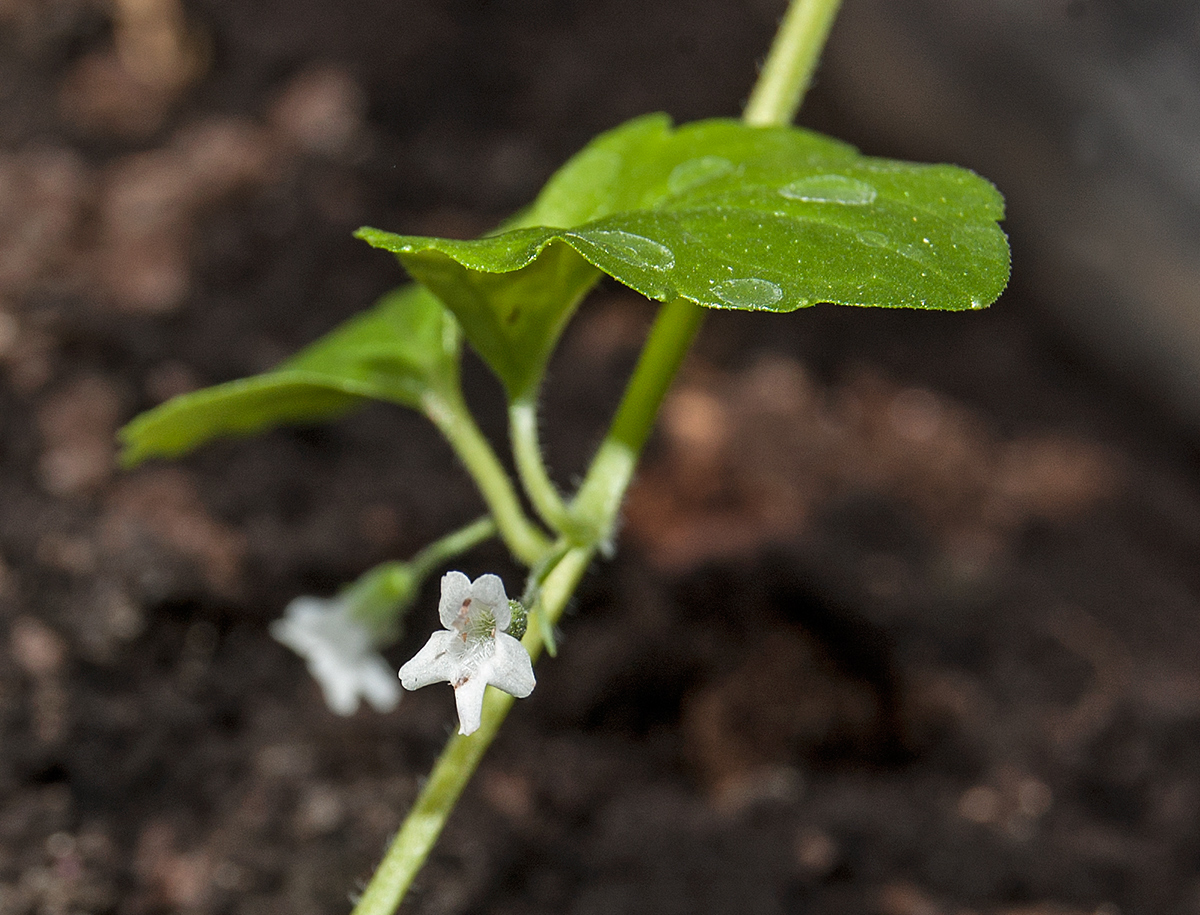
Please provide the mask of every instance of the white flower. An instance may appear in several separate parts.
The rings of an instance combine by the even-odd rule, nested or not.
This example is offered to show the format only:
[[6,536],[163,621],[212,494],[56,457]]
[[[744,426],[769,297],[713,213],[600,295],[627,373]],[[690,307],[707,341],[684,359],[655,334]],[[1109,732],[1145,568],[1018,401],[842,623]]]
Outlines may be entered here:
[[454,686],[461,734],[468,735],[480,728],[484,690],[488,684],[522,699],[531,693],[536,683],[529,654],[517,639],[503,631],[509,626],[512,614],[502,581],[495,575],[484,575],[472,582],[461,572],[451,571],[442,578],[439,617],[446,630],[434,633],[424,647],[400,669],[399,675],[404,688],[412,690],[446,680]]
[[349,602],[339,597],[327,599],[301,595],[288,604],[283,618],[275,621],[269,629],[273,637],[305,659],[309,671],[321,686],[327,706],[336,714],[347,716],[356,712],[361,698],[367,700],[379,713],[394,709],[401,695],[389,666],[375,648],[371,632],[349,612]]

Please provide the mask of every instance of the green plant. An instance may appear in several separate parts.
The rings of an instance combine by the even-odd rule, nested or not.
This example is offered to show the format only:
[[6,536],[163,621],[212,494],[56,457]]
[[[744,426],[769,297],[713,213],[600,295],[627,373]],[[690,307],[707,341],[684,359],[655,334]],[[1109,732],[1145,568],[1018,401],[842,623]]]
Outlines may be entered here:
[[[422,411],[447,438],[478,485],[491,516],[443,538],[410,562],[373,569],[332,601],[299,598],[274,630],[278,638],[306,655],[334,710],[352,712],[362,695],[382,709],[395,703],[395,679],[380,676],[378,648],[391,642],[422,577],[496,532],[529,573],[521,601],[510,601],[496,575],[470,581],[455,571],[444,576],[440,616],[444,627],[400,673],[409,688],[445,679],[456,687],[462,728],[445,749],[355,912],[368,915],[393,912],[517,695],[527,695],[534,685],[531,661],[554,646],[553,629],[595,553],[610,549],[620,506],[660,404],[709,307],[787,312],[818,302],[958,310],[983,308],[997,298],[1008,280],[1010,252],[999,225],[1004,201],[990,183],[963,169],[866,158],[845,143],[787,125],[795,113],[837,9],[838,0],[793,0],[742,121],[710,120],[676,127],[662,114],[640,117],[598,137],[561,168],[527,209],[483,238],[463,241],[360,229],[358,237],[396,255],[418,284],[403,287],[268,373],[176,398],[134,420],[122,432],[125,463],[179,455],[217,436],[249,434],[275,425],[332,418],[374,398]],[[577,305],[604,273],[663,304],[605,439],[577,491],[566,498],[549,478],[537,436],[537,403],[547,362]],[[538,517],[528,517],[512,480],[476,424],[460,392],[459,365],[464,337],[497,376],[506,392],[518,480]]]

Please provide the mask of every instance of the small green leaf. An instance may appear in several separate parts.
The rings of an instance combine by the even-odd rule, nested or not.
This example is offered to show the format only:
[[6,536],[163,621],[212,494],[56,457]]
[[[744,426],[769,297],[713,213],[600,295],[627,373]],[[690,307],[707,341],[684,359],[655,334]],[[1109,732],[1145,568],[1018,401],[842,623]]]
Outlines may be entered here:
[[997,298],[1008,280],[1010,250],[997,222],[1003,217],[1003,199],[991,184],[969,171],[946,165],[923,165],[865,157],[844,143],[799,128],[758,128],[727,120],[702,121],[673,129],[665,115],[652,115],[634,120],[598,138],[553,176],[535,203],[496,233],[468,242],[361,229],[358,236],[393,253],[457,315],[469,339],[515,397],[536,384],[561,329],[594,278],[581,260],[651,298],[666,301],[681,296],[708,307],[785,312],[820,302],[854,305],[957,309],[983,308]]
[[118,432],[123,446],[122,463],[129,467],[153,456],[170,457],[183,454],[211,439],[222,436],[244,436],[278,425],[326,419],[345,413],[370,397],[420,409],[427,393],[457,383],[460,332],[454,320],[438,300],[423,287],[414,285],[392,291],[367,311],[345,323],[269,372],[179,396],[137,417]]

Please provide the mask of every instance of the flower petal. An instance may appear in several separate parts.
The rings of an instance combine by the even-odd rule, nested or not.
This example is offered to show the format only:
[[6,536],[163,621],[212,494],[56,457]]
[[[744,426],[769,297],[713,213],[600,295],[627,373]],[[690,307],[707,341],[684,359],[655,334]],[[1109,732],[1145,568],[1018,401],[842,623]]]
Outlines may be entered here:
[[309,673],[320,685],[327,706],[338,715],[353,715],[364,696],[375,708],[385,711],[394,707],[399,698],[399,691],[387,665],[372,645],[371,636],[364,625],[350,616],[342,598],[325,599],[302,595],[289,603],[283,618],[272,623],[270,631],[274,638],[304,658]]
[[518,698],[524,698],[531,694],[536,684],[530,656],[522,644],[512,636],[504,633],[497,633],[495,651],[490,663],[491,669],[488,680],[490,684]]
[[336,668],[332,665],[321,665],[309,661],[308,668],[310,673],[320,686],[328,708],[337,715],[345,717],[355,713],[360,703],[358,685],[344,669]]
[[405,689],[414,690],[439,682],[453,682],[458,676],[459,663],[451,651],[453,642],[457,637],[456,633],[443,630],[432,634],[424,647],[399,669],[399,677]]
[[301,656],[307,656],[315,650],[320,650],[329,642],[322,634],[324,619],[336,610],[332,601],[305,595],[295,598],[286,606],[283,617],[272,622],[269,628],[272,637]]
[[482,705],[487,683],[483,676],[481,671],[479,675],[470,678],[461,684],[455,687],[455,697],[460,725],[459,734],[468,735],[475,732],[480,727],[481,721]]
[[359,674],[359,691],[365,700],[378,712],[391,712],[398,704],[401,697],[400,685],[390,666],[381,656],[376,655],[366,660]]
[[441,581],[441,595],[439,603],[439,617],[443,626],[448,630],[452,629],[464,601],[468,598],[473,596],[471,582],[466,575],[458,571],[446,572]]
[[508,609],[508,598],[502,580],[495,574],[485,574],[476,579],[471,586],[471,596],[485,605],[497,618],[499,624],[499,613]]

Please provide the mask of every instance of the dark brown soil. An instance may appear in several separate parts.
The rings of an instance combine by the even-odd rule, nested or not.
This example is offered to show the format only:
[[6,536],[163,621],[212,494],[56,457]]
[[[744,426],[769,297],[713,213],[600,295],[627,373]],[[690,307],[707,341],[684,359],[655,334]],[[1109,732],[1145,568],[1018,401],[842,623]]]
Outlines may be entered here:
[[[339,913],[371,870],[453,724],[450,690],[411,693],[393,714],[330,715],[301,662],[269,638],[266,626],[297,593],[327,594],[377,561],[407,555],[481,510],[449,451],[416,416],[379,406],[322,429],[286,430],[123,474],[113,468],[113,432],[137,412],[173,394],[264,369],[399,282],[396,265],[348,236],[358,224],[473,235],[528,199],[556,165],[595,132],[648,109],[685,119],[736,113],[783,4],[591,2],[190,2],[188,46],[166,55],[150,87],[113,51],[140,34],[93,0],[7,0],[0,11],[0,913]],[[714,314],[670,401],[627,509],[619,556],[587,576],[556,658],[541,662],[536,694],[518,705],[456,813],[405,909],[425,913],[1153,913],[1200,912],[1200,563],[1200,497],[1195,450],[1149,402],[1110,380],[1046,328],[1036,290],[1022,284],[1019,234],[1015,285],[990,313],[953,315],[814,309],[788,316]],[[582,310],[552,368],[544,426],[553,465],[564,484],[586,466],[649,320],[651,305],[606,286]],[[502,438],[496,387],[474,361],[467,380],[490,433]],[[391,660],[409,657],[435,622],[429,589]],[[464,560],[465,572],[500,571],[514,587],[520,573],[494,545]],[[817,88],[808,121],[836,130],[836,104]]]

